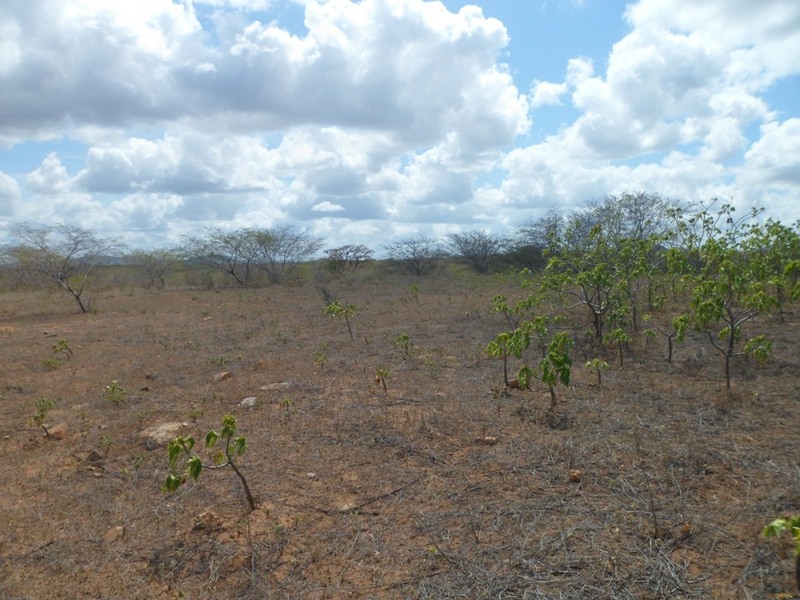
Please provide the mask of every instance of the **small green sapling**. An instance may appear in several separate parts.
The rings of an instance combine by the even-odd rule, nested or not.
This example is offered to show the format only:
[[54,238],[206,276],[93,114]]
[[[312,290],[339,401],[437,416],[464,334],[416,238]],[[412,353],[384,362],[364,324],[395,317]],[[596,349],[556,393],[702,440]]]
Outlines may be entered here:
[[191,477],[195,481],[204,469],[214,470],[230,467],[240,480],[246,496],[250,511],[254,511],[256,507],[255,499],[244,476],[234,462],[236,458],[243,455],[247,447],[246,437],[237,434],[237,425],[235,417],[228,415],[222,418],[222,430],[218,432],[214,430],[209,431],[205,437],[205,444],[207,449],[213,448],[219,440],[224,440],[224,449],[215,455],[211,464],[204,464],[202,460],[193,450],[196,440],[190,436],[178,436],[168,444],[168,452],[170,473],[164,482],[163,489],[168,492],[174,492]]

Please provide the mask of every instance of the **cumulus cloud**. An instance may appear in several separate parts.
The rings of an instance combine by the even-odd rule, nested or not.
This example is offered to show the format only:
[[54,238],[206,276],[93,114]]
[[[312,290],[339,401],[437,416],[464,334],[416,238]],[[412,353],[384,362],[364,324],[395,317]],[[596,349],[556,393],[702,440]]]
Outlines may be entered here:
[[[307,224],[317,235],[361,236],[352,241],[367,242],[380,230],[389,235],[511,225],[532,208],[558,203],[571,207],[603,194],[638,188],[695,199],[710,195],[758,195],[771,185],[777,195],[796,193],[798,122],[782,117],[766,100],[771,85],[800,73],[800,5],[794,0],[705,0],[637,0],[621,16],[630,27],[605,56],[573,56],[563,67],[563,78],[535,79],[527,94],[518,90],[508,58],[509,33],[503,24],[470,4],[453,13],[442,2],[415,0],[147,0],[123,6],[111,0],[9,0],[0,4],[0,144],[12,147],[26,140],[71,139],[85,144],[85,156],[51,153],[15,178],[0,173],[0,212],[121,229],[173,238],[208,224],[232,226],[291,221]],[[570,115],[530,146],[515,147],[544,112]],[[302,24],[280,22],[286,3],[304,15]]]
[[15,207],[21,196],[19,186],[15,179],[0,171],[0,216],[8,216],[12,215]]
[[[574,206],[596,196],[626,189],[648,189],[693,200],[719,196],[757,203],[760,199],[752,182],[757,179],[764,185],[795,185],[798,153],[795,120],[779,123],[761,95],[777,78],[800,74],[800,5],[792,1],[771,0],[764,5],[745,2],[676,0],[667,3],[656,0],[642,0],[629,6],[625,15],[632,27],[629,33],[614,44],[604,73],[597,73],[589,60],[580,58],[569,61],[563,83],[541,82],[534,87],[532,107],[556,102],[568,93],[573,108],[581,111],[576,120],[536,145],[512,150],[502,163],[508,174],[499,191],[507,206],[553,203]],[[761,137],[749,150],[748,128],[762,122]],[[499,198],[483,193],[488,202],[497,202]],[[744,156],[745,164],[737,168],[733,164]]]

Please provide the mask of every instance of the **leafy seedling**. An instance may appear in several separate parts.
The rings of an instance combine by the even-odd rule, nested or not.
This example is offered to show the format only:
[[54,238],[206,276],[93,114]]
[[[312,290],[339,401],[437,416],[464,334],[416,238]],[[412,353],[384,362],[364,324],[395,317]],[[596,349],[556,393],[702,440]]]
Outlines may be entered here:
[[51,438],[50,434],[45,422],[47,412],[55,407],[57,403],[53,400],[45,397],[35,399],[34,404],[37,410],[32,419],[33,425],[42,429],[46,437]]
[[118,380],[112,380],[111,384],[105,387],[102,396],[103,399],[119,404],[123,402],[128,397],[128,392],[120,386]]
[[410,345],[411,347],[410,337],[408,333],[402,333],[396,337],[395,341],[395,345],[399,348],[401,348],[407,356],[410,356]]
[[68,361],[73,355],[73,352],[69,346],[66,339],[60,339],[52,348],[53,353],[57,355],[63,354]]
[[388,391],[386,381],[386,379],[389,375],[389,370],[385,368],[380,368],[376,370],[375,381],[376,385],[382,385],[384,392],[387,393]]
[[777,518],[766,526],[763,531],[763,535],[768,538],[780,536],[784,531],[788,531],[793,539],[795,547],[795,576],[798,587],[800,590],[800,515],[793,515],[793,516],[782,518]]
[[243,455],[247,446],[246,437],[237,434],[237,423],[235,417],[227,414],[222,420],[222,428],[220,432],[212,430],[205,435],[205,444],[207,449],[212,449],[220,440],[224,440],[224,450],[220,451],[214,456],[211,464],[204,464],[200,456],[194,453],[195,439],[190,436],[178,436],[168,444],[169,467],[170,471],[162,487],[166,492],[174,492],[190,478],[197,480],[203,469],[215,470],[230,467],[239,479],[242,485],[250,510],[254,511],[256,507],[256,502],[245,477],[235,463],[236,458]]
[[351,340],[352,342],[354,339],[353,333],[351,327],[350,320],[355,314],[357,309],[354,304],[343,305],[337,299],[327,304],[324,315],[329,316],[332,318],[341,318],[345,320]]
[[593,369],[596,373],[597,377],[597,383],[598,387],[602,387],[602,371],[606,370],[610,367],[607,362],[599,358],[595,358],[585,363],[585,367],[589,369]]

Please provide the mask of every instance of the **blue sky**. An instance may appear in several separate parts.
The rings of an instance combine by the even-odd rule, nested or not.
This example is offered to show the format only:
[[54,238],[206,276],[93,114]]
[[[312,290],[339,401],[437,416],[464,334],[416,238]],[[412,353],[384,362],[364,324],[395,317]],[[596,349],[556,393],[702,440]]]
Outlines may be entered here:
[[122,236],[131,247],[165,247],[210,227],[233,228],[292,224],[324,239],[327,247],[348,243],[374,244],[418,233],[436,236],[477,229],[505,234],[551,207],[578,208],[590,200],[626,191],[651,191],[694,203],[720,197],[742,207],[763,205],[769,215],[790,223],[800,218],[800,6],[796,0],[546,0],[465,2],[458,0],[142,0],[9,0],[0,5],[0,244],[15,222],[64,223],[84,226],[104,235]]

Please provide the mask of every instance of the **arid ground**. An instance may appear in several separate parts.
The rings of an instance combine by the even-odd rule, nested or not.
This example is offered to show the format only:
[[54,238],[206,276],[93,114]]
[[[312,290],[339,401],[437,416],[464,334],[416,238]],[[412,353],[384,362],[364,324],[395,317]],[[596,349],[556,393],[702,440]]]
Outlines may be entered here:
[[[118,285],[95,300],[95,310],[83,316],[58,290],[0,293],[0,598],[108,598],[321,599],[325,598],[732,599],[793,598],[796,591],[791,539],[763,540],[760,530],[774,517],[800,512],[800,396],[797,315],[766,316],[751,324],[774,340],[774,354],[766,364],[736,361],[732,393],[726,392],[722,359],[699,333],[676,346],[674,362],[667,364],[665,340],[635,335],[620,367],[617,355],[607,348],[602,381],[584,364],[597,349],[575,348],[571,386],[560,389],[556,417],[548,416],[549,393],[540,383],[526,391],[504,387],[501,362],[486,356],[485,345],[508,325],[492,308],[493,295],[524,296],[511,278],[457,274],[412,279],[366,271],[330,283],[341,302],[355,304],[352,341],[344,321],[323,316],[323,299],[311,283],[244,289],[191,289],[173,286],[161,291]],[[165,445],[141,435],[148,427],[183,422],[176,432],[201,439],[228,414],[234,415],[249,446],[238,463],[259,503],[250,514],[239,481],[230,469],[206,471],[171,495],[160,489],[169,469]],[[42,417],[50,438],[33,421],[42,398],[56,402]],[[63,339],[74,354],[52,350]]]

